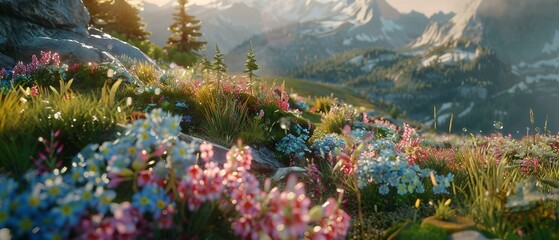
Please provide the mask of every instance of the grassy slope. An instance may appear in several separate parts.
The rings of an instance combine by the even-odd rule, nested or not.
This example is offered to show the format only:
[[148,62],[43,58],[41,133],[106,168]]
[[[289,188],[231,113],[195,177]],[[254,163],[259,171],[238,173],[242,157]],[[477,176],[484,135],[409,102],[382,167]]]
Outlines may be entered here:
[[376,109],[375,105],[369,101],[365,98],[361,97],[354,93],[350,90],[336,85],[323,83],[291,78],[265,78],[264,80],[267,84],[271,84],[275,81],[276,85],[280,85],[285,81],[285,87],[287,92],[292,93],[296,93],[303,97],[322,97],[329,96],[332,94],[339,99],[343,101],[356,107],[362,107],[368,110]]

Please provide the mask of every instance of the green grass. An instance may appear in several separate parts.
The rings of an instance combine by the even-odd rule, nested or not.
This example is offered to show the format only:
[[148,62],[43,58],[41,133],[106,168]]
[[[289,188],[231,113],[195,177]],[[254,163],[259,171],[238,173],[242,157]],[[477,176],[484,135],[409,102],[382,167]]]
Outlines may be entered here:
[[266,78],[262,80],[268,85],[272,85],[275,81],[276,85],[281,85],[282,82],[285,82],[285,88],[287,92],[292,93],[296,93],[303,97],[326,97],[332,95],[348,104],[358,107],[362,107],[367,110],[376,109],[376,106],[365,98],[361,97],[354,93],[349,89],[339,86],[331,84],[316,82],[305,80],[289,78]]

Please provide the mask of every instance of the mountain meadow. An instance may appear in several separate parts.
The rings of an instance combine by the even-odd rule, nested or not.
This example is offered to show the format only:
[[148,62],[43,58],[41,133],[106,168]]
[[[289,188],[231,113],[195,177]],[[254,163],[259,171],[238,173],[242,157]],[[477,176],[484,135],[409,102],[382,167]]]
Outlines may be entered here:
[[455,11],[424,12],[414,3],[406,3],[411,12],[395,0],[200,0],[142,1],[112,0],[0,0],[0,239],[421,239],[559,239],[559,78],[559,2],[555,0],[467,0]]

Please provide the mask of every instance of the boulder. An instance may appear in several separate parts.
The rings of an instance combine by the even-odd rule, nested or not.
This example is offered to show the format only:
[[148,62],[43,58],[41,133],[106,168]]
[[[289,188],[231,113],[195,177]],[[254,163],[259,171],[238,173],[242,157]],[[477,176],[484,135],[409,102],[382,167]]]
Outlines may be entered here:
[[1,52],[0,55],[0,69],[5,68],[11,68],[15,65],[15,61],[12,58],[2,54]]
[[[0,0],[0,52],[13,60],[29,60],[33,54],[39,55],[41,51],[51,51],[59,53],[63,62],[67,64],[109,61],[113,62],[123,55],[138,61],[146,62],[156,66],[155,62],[137,48],[110,36],[95,28],[88,28],[89,14],[81,0]],[[9,64],[8,59],[1,58],[0,63]]]
[[[285,168],[278,160],[274,158],[274,153],[270,150],[266,148],[251,148],[253,160],[252,161],[251,169],[258,172],[275,173],[275,179],[279,180],[291,173],[299,173],[301,169],[293,168]],[[180,133],[178,138],[188,143],[194,142],[195,144],[199,145],[205,142],[212,144],[214,153],[213,157],[213,161],[220,163],[224,163],[227,161],[226,156],[227,153],[230,149],[220,145],[192,136]],[[278,173],[279,169],[285,169]]]
[[481,233],[477,231],[473,230],[467,230],[469,231],[464,231],[455,233],[451,235],[448,239],[453,240],[490,240],[490,239],[486,237]]

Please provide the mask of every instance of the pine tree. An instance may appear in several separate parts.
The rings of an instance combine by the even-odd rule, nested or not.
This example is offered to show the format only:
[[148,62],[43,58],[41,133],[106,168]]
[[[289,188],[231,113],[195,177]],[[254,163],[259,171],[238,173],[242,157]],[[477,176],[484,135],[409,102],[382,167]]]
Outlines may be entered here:
[[259,66],[257,65],[253,50],[252,46],[252,42],[250,42],[249,45],[248,53],[247,54],[247,59],[245,65],[246,69],[244,71],[248,76],[250,81],[251,81],[256,77],[258,77],[253,72],[259,69]]
[[106,23],[108,19],[108,12],[111,6],[111,3],[107,1],[97,0],[83,0],[83,2],[85,6],[90,14],[90,18],[89,25],[101,29]]
[[221,75],[225,74],[227,70],[227,66],[224,63],[224,58],[223,60],[224,55],[221,52],[219,48],[216,43],[216,53],[214,57],[213,68],[214,71]]
[[195,17],[190,15],[186,13],[186,4],[189,2],[186,0],[178,0],[178,4],[176,13],[174,15],[174,22],[169,28],[172,34],[168,41],[167,40],[168,47],[173,48],[181,52],[186,53],[197,55],[198,51],[202,50],[206,43],[202,41],[196,40],[203,35],[200,31],[200,21],[195,19]]
[[213,69],[212,63],[210,61],[207,57],[206,55],[203,55],[201,62],[202,68],[202,70],[207,71],[209,71]]
[[147,39],[150,34],[145,31],[145,25],[139,15],[139,9],[131,4],[125,0],[112,0],[108,14],[107,23],[104,28],[105,31],[113,31],[127,40],[132,40],[143,41]]

